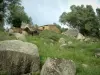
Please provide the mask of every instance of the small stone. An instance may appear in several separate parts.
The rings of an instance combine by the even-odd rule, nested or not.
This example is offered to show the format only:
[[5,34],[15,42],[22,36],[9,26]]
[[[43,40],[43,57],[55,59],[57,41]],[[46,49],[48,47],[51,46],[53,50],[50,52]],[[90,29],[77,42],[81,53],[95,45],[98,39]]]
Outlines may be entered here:
[[68,45],[71,45],[72,43],[72,41],[68,41]]
[[86,64],[82,64],[83,67],[86,68],[89,66]]
[[60,44],[65,44],[66,42],[64,38],[60,38],[59,41]]

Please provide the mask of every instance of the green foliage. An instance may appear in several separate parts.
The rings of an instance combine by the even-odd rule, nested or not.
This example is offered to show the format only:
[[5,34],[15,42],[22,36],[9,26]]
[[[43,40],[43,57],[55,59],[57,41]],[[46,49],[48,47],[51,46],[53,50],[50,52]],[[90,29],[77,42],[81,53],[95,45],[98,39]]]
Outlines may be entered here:
[[21,22],[20,18],[14,18],[16,19],[12,20],[12,23],[14,27],[16,27],[20,28],[21,26]]
[[56,27],[60,30],[61,30],[61,26],[59,24],[55,23],[52,24],[57,26]]
[[0,30],[0,41],[8,40],[17,39],[13,36],[9,36],[6,32],[3,31],[5,30]]
[[3,10],[4,12],[3,4],[3,0],[0,0],[0,28],[3,28],[3,15],[4,17]]
[[[86,5],[86,7],[83,6],[85,5],[77,6],[73,5],[69,8],[71,8],[71,12],[65,13],[67,12],[63,12],[61,16],[60,17],[59,21],[64,24],[69,23],[70,28],[71,27],[78,28],[82,34],[87,35],[91,35],[95,34],[95,36],[98,36],[98,29],[100,28],[99,25],[98,20],[93,9],[91,5]],[[93,31],[95,28],[96,32]],[[99,12],[99,9],[96,10]]]
[[[95,57],[94,53],[94,49],[99,48],[100,46],[100,41],[94,43],[90,42],[92,41],[84,42],[85,41],[81,42],[75,39],[69,37],[63,36],[65,35],[55,33],[50,31],[44,31],[38,36],[26,36],[27,42],[33,43],[37,45],[39,49],[39,52],[41,65],[42,67],[48,57],[57,58],[63,58],[73,60],[75,62],[77,70],[76,75],[100,75],[100,59]],[[16,38],[13,36],[8,36],[8,34],[2,31],[0,31],[0,41],[7,40],[11,40]],[[72,44],[71,45],[67,45],[65,47],[61,48],[59,43],[58,43],[59,38],[64,38],[66,41],[66,45],[67,43],[68,41],[72,41]],[[52,35],[53,36],[55,36],[58,40],[54,41],[51,40]],[[4,75],[8,75],[6,73],[2,71],[1,73],[0,71],[0,74]],[[88,65],[88,67],[86,68],[81,65],[84,64]],[[34,75],[39,75],[39,73],[31,73]],[[90,39],[93,40],[93,38]]]
[[61,32],[64,32],[68,30],[68,28],[61,28]]
[[61,35],[56,33],[56,32],[45,30],[41,32],[39,36],[43,38],[50,39],[52,39],[54,41],[58,41]]
[[55,25],[56,25],[57,28],[62,32],[66,31],[67,30],[69,29],[65,28],[60,28],[62,27],[58,24],[56,23],[52,23]]
[[[94,50],[95,48],[99,48],[100,47],[100,43],[99,41],[95,43],[91,43],[91,41],[87,43],[88,42],[81,42],[75,39],[68,37],[64,36],[60,34],[55,33],[53,32],[45,31],[41,33],[40,36],[29,36],[27,37],[27,41],[33,43],[37,45],[39,49],[40,61],[41,61],[41,65],[42,67],[48,57],[57,58],[62,58],[69,59],[73,60],[76,64],[77,71],[76,75],[100,75],[100,60],[94,56]],[[60,43],[59,45],[58,41],[51,41],[50,37],[54,35],[54,33],[56,38],[57,37],[61,38],[61,37],[65,38],[66,42],[66,45],[68,41],[72,41],[72,45],[68,46],[68,45],[62,48],[60,48]],[[87,64],[88,66],[87,68],[83,67],[82,64]]]
[[20,27],[22,22],[30,24],[34,24],[32,22],[32,18],[27,15],[24,10],[24,8],[21,4],[21,0],[9,0],[11,1],[7,0],[9,4],[6,4],[6,10],[8,10],[4,12],[10,11],[9,12],[9,15],[4,14],[6,15],[7,21],[10,25],[11,24],[16,27]]
[[10,17],[8,18],[8,22],[11,23],[16,27],[18,25],[19,28],[22,22],[29,23],[30,23],[31,19],[31,17],[30,19],[24,11],[24,7],[23,6],[11,4],[9,7],[10,13]]
[[0,71],[0,75],[8,75],[7,72],[3,71]]
[[36,24],[34,24],[34,28],[37,30],[39,26]]

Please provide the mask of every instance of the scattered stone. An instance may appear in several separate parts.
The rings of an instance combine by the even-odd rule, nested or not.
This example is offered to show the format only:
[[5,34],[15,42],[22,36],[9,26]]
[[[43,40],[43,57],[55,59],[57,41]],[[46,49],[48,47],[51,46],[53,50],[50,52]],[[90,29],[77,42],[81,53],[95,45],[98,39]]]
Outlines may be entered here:
[[25,31],[22,31],[22,34],[26,36],[29,34]]
[[26,41],[26,39],[25,35],[18,33],[14,33],[14,37],[15,36],[17,40]]
[[60,47],[60,49],[66,48],[67,46],[67,44],[61,44]]
[[86,64],[82,64],[82,67],[87,68],[89,66]]
[[72,43],[72,41],[68,41],[68,45],[71,45]]
[[43,66],[41,71],[41,75],[75,75],[76,71],[76,67],[74,62],[71,60],[62,59],[54,58],[56,59],[52,58],[48,58]]
[[13,29],[9,29],[8,32],[8,33],[10,36],[13,35],[14,32]]
[[80,33],[78,33],[77,38],[79,40],[84,40],[86,38]]
[[39,72],[40,70],[40,62],[38,50],[38,47],[34,44],[26,42],[23,42],[19,40],[7,40],[5,41],[1,41],[0,44],[0,71],[4,71],[7,72],[7,75],[19,75],[26,74],[34,72]]
[[65,44],[66,42],[67,41],[63,38],[60,38],[59,41],[60,44]]
[[50,38],[50,42],[54,43],[53,42],[55,41],[51,39]]

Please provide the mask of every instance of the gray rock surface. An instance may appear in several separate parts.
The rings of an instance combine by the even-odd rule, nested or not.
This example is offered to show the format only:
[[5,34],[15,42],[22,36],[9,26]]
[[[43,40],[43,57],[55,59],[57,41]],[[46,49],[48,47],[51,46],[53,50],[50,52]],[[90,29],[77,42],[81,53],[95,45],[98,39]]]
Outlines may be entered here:
[[55,59],[51,58],[48,58],[43,66],[41,71],[41,75],[75,75],[76,71],[76,68],[74,62],[71,60],[60,59],[56,58]]
[[79,40],[84,40],[86,38],[80,33],[78,33],[77,38]]
[[79,32],[77,29],[68,29],[68,30],[62,33],[63,34],[67,36],[76,37],[77,37],[77,36]]
[[33,72],[39,72],[40,64],[40,62],[38,50],[37,46],[34,44],[29,43],[27,42],[23,42],[19,40],[8,40],[4,41],[1,41],[0,44],[0,71],[8,72],[7,73],[7,75],[18,75],[25,74]]
[[59,41],[60,44],[65,44],[66,42],[67,41],[63,38],[60,38]]
[[25,35],[18,33],[14,33],[13,35],[15,36],[17,40],[26,41],[26,39]]
[[25,31],[22,31],[22,33],[25,37],[26,36],[29,34]]

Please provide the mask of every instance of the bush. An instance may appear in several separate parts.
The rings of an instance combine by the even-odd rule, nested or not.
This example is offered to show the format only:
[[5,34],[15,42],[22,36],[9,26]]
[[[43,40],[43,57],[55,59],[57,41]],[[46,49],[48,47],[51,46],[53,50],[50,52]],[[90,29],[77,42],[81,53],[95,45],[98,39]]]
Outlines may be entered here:
[[45,30],[41,32],[39,36],[43,38],[50,39],[55,40],[53,41],[58,41],[61,36],[62,35],[55,32],[46,30]]

